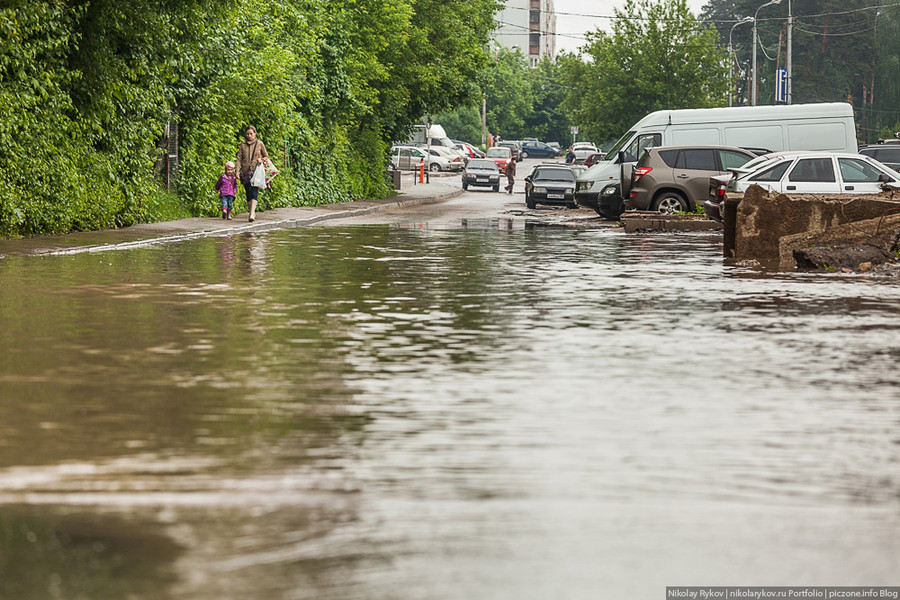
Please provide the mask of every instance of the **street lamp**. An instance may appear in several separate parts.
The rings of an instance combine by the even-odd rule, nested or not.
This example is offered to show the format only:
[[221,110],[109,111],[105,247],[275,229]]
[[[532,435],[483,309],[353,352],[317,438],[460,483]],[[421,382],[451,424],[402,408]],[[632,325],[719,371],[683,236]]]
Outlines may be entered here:
[[752,60],[753,64],[752,79],[752,84],[751,95],[752,99],[751,106],[757,106],[757,67],[758,21],[758,14],[760,10],[766,6],[780,4],[781,0],[771,0],[758,8],[753,19],[753,45]]
[[746,16],[735,23],[730,30],[729,37],[728,50],[731,55],[730,76],[729,106],[733,106],[733,102],[735,94],[736,83],[735,78],[735,73],[736,55],[732,41],[732,36],[734,28],[741,24],[754,21],[754,17]]

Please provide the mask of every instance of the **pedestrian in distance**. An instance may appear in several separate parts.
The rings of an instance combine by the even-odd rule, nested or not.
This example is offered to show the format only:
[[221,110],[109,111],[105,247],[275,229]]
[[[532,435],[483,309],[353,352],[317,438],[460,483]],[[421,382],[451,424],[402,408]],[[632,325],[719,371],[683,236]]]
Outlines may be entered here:
[[515,182],[516,166],[516,162],[515,158],[511,158],[506,168],[506,176],[509,184],[505,188],[509,194],[513,194],[513,187]]
[[233,204],[237,189],[236,165],[231,161],[225,162],[225,171],[220,176],[214,188],[219,192],[221,201],[222,219],[232,220]]
[[569,146],[566,156],[565,161],[567,164],[571,164],[575,162],[576,158],[576,156],[573,150],[573,146]]
[[267,150],[263,142],[257,138],[257,129],[250,124],[245,131],[245,140],[241,142],[236,158],[237,167],[240,174],[240,180],[245,188],[249,213],[249,221],[254,222],[259,188],[252,185],[251,179],[256,167],[269,157]]

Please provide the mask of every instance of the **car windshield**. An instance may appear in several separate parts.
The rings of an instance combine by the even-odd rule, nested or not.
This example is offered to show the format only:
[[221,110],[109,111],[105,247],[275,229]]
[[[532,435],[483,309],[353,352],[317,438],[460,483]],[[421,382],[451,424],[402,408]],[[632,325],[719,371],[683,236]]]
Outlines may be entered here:
[[469,161],[467,168],[471,170],[473,169],[480,170],[497,170],[497,166],[493,161],[480,159],[477,159]]
[[575,174],[571,169],[563,168],[553,168],[551,169],[538,169],[533,176],[534,181],[554,181],[575,182]]
[[486,156],[494,158],[508,158],[510,154],[510,150],[507,148],[492,148],[488,150]]

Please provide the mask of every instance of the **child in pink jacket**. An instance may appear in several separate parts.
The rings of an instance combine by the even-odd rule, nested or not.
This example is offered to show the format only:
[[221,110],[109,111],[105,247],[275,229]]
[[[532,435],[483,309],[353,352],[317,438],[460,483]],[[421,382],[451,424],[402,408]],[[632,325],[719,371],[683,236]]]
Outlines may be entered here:
[[236,177],[235,164],[229,160],[225,165],[225,171],[219,178],[216,184],[215,189],[220,193],[222,213],[222,218],[230,220],[232,219],[233,204],[236,192],[237,181]]

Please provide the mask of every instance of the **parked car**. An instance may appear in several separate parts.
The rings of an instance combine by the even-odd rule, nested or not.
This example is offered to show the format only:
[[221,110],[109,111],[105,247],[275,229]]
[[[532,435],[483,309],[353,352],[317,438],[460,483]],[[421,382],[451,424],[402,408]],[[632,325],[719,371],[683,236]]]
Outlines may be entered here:
[[520,154],[521,158],[525,159],[530,157],[535,158],[555,158],[561,155],[560,149],[555,149],[545,143],[537,141],[526,141],[523,142]]
[[573,169],[564,165],[548,165],[537,165],[529,175],[525,177],[525,204],[530,209],[534,209],[537,204],[565,205],[572,208],[576,208],[574,200],[576,173]]
[[900,173],[865,155],[848,153],[804,152],[770,153],[747,163],[741,168],[731,170],[730,176],[711,177],[707,183],[708,197],[704,205],[704,212],[711,218],[721,221],[721,203],[727,192],[745,192],[751,185],[756,184],[770,191],[791,194],[860,194],[877,193],[886,188],[900,189]]
[[483,152],[475,146],[466,142],[458,140],[452,140],[456,145],[456,147],[463,151],[469,158],[484,158],[484,152]]
[[465,162],[463,158],[459,153],[453,152],[442,146],[431,146],[427,148],[432,158],[432,165],[438,164],[440,169],[436,169],[432,166],[430,167],[432,171],[438,170],[443,171],[461,171],[465,166]]
[[[407,146],[401,145],[391,147],[391,163],[393,168],[399,170],[417,170],[422,162],[429,163],[431,157],[426,152],[425,147]],[[440,165],[435,165],[430,169],[435,170],[440,169]]]
[[500,178],[501,172],[494,160],[485,158],[486,159],[473,159],[467,164],[462,176],[462,187],[465,191],[471,186],[484,186],[491,187],[494,192],[498,192],[500,185]]
[[560,151],[560,153],[563,152],[559,143],[554,141],[549,141],[551,142],[546,142],[548,146]]
[[599,153],[594,153],[589,155],[582,163],[585,167],[589,167],[605,159],[605,153],[601,152],[597,152]]
[[647,149],[632,171],[630,181],[621,181],[625,192],[624,205],[626,209],[649,210],[671,214],[679,212],[691,212],[705,201],[708,194],[709,178],[713,175],[727,173],[728,169],[740,167],[756,157],[753,153],[740,148],[719,146],[672,146]]
[[900,190],[900,173],[865,155],[846,153],[808,152],[792,152],[788,153],[772,153],[760,158],[767,159],[756,164],[751,172],[735,173],[728,185],[730,191],[743,192],[751,185],[757,184],[768,190],[779,193],[800,194],[854,194],[879,193],[886,185]]
[[575,155],[575,164],[583,164],[588,157],[589,156],[600,152],[598,148],[594,144],[581,142],[573,144],[572,148]]
[[496,144],[497,147],[504,147],[509,148],[512,152],[514,159],[518,162],[522,161],[521,152],[521,142],[515,141],[503,141]]
[[492,159],[500,170],[501,172],[505,173],[507,165],[513,160],[512,150],[507,147],[490,147],[486,153],[486,158]]
[[880,140],[874,144],[864,146],[859,149],[859,153],[873,158],[888,167],[896,171],[900,171],[900,133],[898,133],[896,139],[890,139]]

